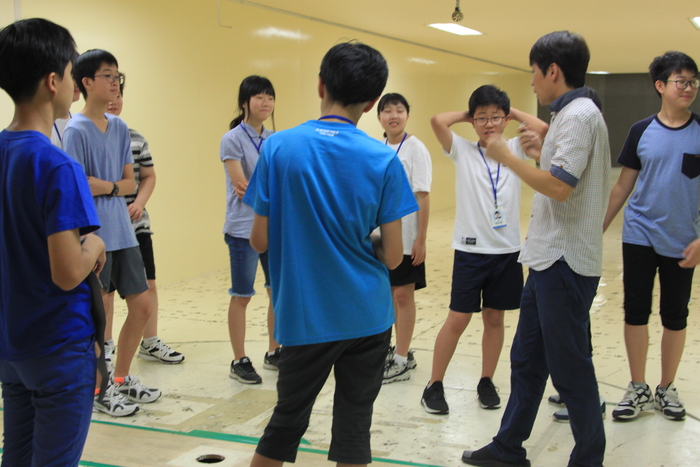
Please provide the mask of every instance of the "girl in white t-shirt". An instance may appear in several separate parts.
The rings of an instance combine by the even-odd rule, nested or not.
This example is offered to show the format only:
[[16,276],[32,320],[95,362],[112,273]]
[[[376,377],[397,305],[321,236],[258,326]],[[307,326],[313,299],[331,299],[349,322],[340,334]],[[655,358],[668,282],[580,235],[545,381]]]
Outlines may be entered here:
[[391,349],[385,369],[383,383],[408,380],[410,376],[410,370],[416,367],[416,362],[409,348],[415,324],[416,314],[414,291],[426,287],[425,272],[426,241],[429,213],[429,194],[432,176],[432,166],[429,152],[423,143],[414,136],[407,133],[405,129],[409,115],[409,105],[402,95],[395,93],[388,93],[381,98],[378,105],[378,119],[385,132],[385,143],[395,150],[404,168],[420,209],[402,219],[402,236],[404,252],[404,260],[397,268],[389,272],[395,311],[396,346]]

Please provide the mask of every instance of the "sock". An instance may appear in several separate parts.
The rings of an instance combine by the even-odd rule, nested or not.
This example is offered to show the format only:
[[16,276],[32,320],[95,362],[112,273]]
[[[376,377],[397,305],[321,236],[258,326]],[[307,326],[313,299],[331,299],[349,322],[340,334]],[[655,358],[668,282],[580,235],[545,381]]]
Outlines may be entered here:
[[149,348],[157,343],[159,339],[157,335],[149,338],[143,338],[142,342],[143,342],[144,347]]
[[110,339],[105,341],[105,346],[109,346],[114,347],[114,343],[113,339]]
[[664,387],[659,385],[657,388],[660,392],[666,392],[668,388],[668,386]]
[[268,351],[266,352],[266,356],[268,356],[269,357],[274,355],[277,350],[277,349],[273,350],[272,352]]
[[100,388],[95,388],[94,393],[95,397],[96,396],[100,394]]
[[120,385],[124,384],[125,380],[126,377],[114,377],[113,380],[115,384]]
[[402,356],[398,354],[395,354],[393,358],[394,361],[400,365],[403,366],[407,364],[407,356]]
[[645,383],[632,382],[633,385],[635,389],[638,389],[647,387],[647,384]]

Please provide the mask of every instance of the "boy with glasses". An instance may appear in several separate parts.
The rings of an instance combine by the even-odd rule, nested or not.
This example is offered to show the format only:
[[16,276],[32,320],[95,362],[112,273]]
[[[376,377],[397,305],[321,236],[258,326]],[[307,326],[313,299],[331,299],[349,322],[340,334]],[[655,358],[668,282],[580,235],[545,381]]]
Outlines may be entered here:
[[[493,134],[501,135],[511,118],[528,126],[523,129],[523,136],[511,139],[507,143],[512,152],[522,159],[526,156],[525,148],[534,144],[532,149],[539,156],[538,140],[547,132],[547,123],[511,107],[507,94],[494,86],[486,85],[475,90],[469,99],[469,112],[459,111],[442,113],[430,119],[433,129],[446,155],[455,162],[457,205],[452,246],[455,250],[450,309],[448,316],[436,339],[431,378],[420,401],[427,413],[446,414],[450,411],[444,395],[443,379],[459,340],[469,323],[474,313],[482,312],[484,327],[482,339],[482,368],[477,390],[480,407],[484,409],[500,409],[500,398],[493,383],[493,378],[504,341],[504,310],[519,309],[523,282],[522,266],[517,261],[520,248],[520,180],[510,169],[485,157],[488,137]],[[472,123],[479,139],[478,142],[470,142],[454,133],[449,127],[460,122]]]
[[[686,416],[684,406],[673,383],[683,354],[694,267],[700,262],[700,242],[697,222],[700,203],[700,116],[688,108],[696,98],[699,81],[697,64],[688,56],[680,52],[668,52],[653,60],[649,68],[653,85],[661,100],[661,111],[633,125],[618,160],[623,168],[610,196],[604,227],[608,227],[627,199],[631,197],[625,210],[622,236],[624,304],[625,317],[624,334],[631,375],[631,381],[622,400],[613,411],[613,418],[625,420],[638,418],[641,411],[656,408],[669,420],[683,420]],[[652,306],[652,291],[657,270],[661,288],[660,313],[663,330],[661,345],[661,380],[653,395],[644,377],[649,340],[648,322]]]
[[[84,53],[75,60],[73,76],[85,99],[85,108],[68,123],[64,135],[64,149],[84,167],[102,226],[99,234],[106,244],[107,259],[103,270],[99,277],[103,287],[103,299],[107,292],[116,289],[127,302],[128,314],[119,336],[119,350],[111,383],[104,398],[95,400],[95,409],[113,416],[128,416],[139,410],[136,402],[147,403],[157,401],[162,391],[142,385],[137,377],[129,374],[130,364],[140,344],[144,329],[152,312],[144,266],[124,197],[133,193],[136,187],[128,126],[116,116],[106,113],[109,103],[115,100],[124,81],[124,75],[119,73],[116,59],[107,51],[95,49]],[[110,363],[114,348],[112,333],[113,313],[108,313],[105,335],[105,357]]]

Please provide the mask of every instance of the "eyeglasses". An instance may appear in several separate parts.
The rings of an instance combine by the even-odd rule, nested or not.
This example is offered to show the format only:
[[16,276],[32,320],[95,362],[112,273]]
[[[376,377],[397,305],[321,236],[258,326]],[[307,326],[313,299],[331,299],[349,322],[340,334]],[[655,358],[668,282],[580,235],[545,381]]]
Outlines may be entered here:
[[473,120],[476,125],[481,126],[486,126],[489,121],[494,125],[498,125],[502,122],[503,122],[506,117],[504,116],[495,116],[490,118],[482,117],[474,118]]
[[678,90],[685,90],[689,85],[693,89],[697,89],[700,85],[700,79],[696,78],[695,79],[687,80],[680,79],[678,80],[666,80],[666,82],[674,82]]
[[92,76],[94,77],[92,78],[103,77],[106,79],[107,83],[112,84],[116,82],[118,82],[122,86],[125,82],[125,74],[121,73],[119,73],[115,75],[110,74],[96,75]]

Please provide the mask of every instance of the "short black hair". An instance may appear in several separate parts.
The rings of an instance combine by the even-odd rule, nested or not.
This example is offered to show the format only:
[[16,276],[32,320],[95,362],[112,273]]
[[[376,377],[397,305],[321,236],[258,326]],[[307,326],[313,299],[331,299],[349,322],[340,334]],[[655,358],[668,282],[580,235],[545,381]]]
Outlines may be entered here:
[[[652,82],[655,86],[656,81],[666,81],[674,73],[679,73],[685,70],[691,71],[696,77],[698,74],[698,69],[694,60],[684,53],[676,51],[669,51],[661,56],[655,57],[649,67],[649,70]],[[660,97],[661,95],[654,86],[656,92]]]
[[545,74],[552,63],[556,63],[563,72],[566,84],[573,88],[579,88],[585,85],[586,74],[590,58],[590,53],[584,38],[578,34],[567,31],[556,31],[543,36],[532,46],[529,57],[530,65],[536,65]]
[[116,59],[110,52],[100,49],[91,49],[78,56],[74,63],[73,72],[73,77],[84,98],[87,98],[87,92],[82,81],[83,78],[94,78],[95,74],[103,64],[112,65],[118,67],[118,63]]
[[370,46],[354,41],[335,45],[327,52],[322,61],[320,71],[320,77],[332,99],[345,106],[369,102],[379,97],[384,89],[388,78],[388,66],[381,53]]
[[407,114],[410,114],[410,107],[405,97],[398,93],[387,93],[380,99],[377,108],[377,114],[380,115],[385,106],[390,105],[399,105],[399,104],[404,106]]
[[510,100],[507,94],[495,86],[491,85],[483,85],[475,90],[470,97],[468,105],[469,114],[473,117],[479,107],[487,107],[492,105],[496,105],[500,109],[504,111],[506,116],[510,114]]
[[63,75],[68,64],[77,57],[76,44],[70,33],[66,28],[44,19],[38,18],[17,21],[0,30],[0,88],[4,89],[16,104],[29,101],[35,96],[41,80],[49,74],[54,72],[63,79]]

